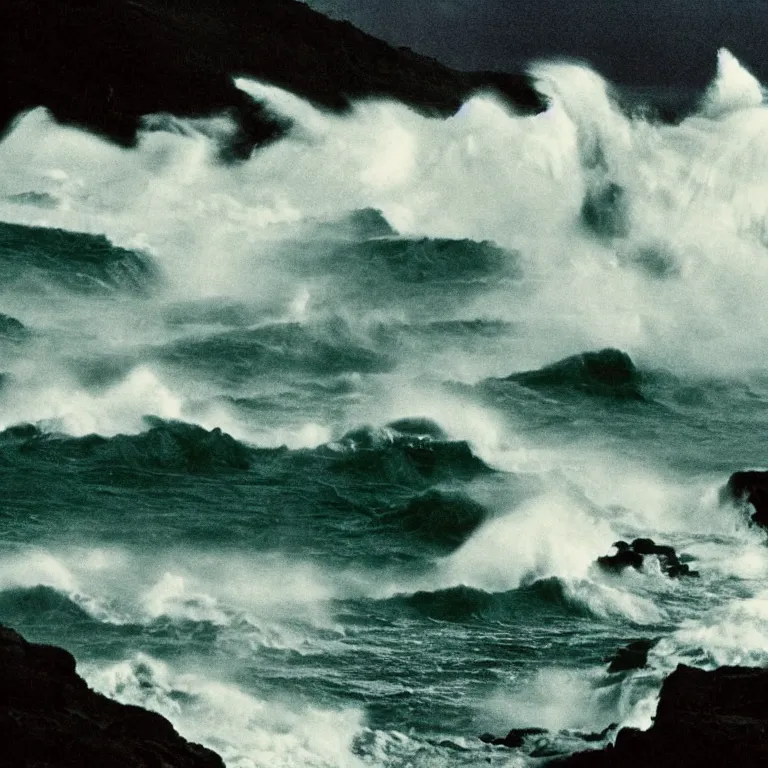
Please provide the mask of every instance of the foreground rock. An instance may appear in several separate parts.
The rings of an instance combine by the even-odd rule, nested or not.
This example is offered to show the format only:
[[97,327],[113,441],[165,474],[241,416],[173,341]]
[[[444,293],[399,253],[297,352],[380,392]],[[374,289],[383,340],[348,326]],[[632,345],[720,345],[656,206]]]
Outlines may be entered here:
[[498,746],[504,746],[508,748],[514,749],[522,747],[528,737],[535,736],[541,736],[548,733],[546,729],[534,727],[513,729],[504,737],[498,737],[489,733],[483,734],[480,738],[482,742]]
[[232,157],[246,157],[253,146],[279,136],[286,126],[235,88],[232,76],[246,76],[276,84],[324,106],[343,110],[352,99],[370,96],[389,96],[433,114],[453,114],[475,88],[491,86],[522,108],[541,109],[543,102],[526,77],[493,73],[464,74],[406,49],[392,47],[344,22],[333,21],[295,0],[235,0],[224,4],[211,0],[74,0],[64,3],[54,0],[5,0],[0,6],[0,132],[21,111],[40,105],[48,107],[57,119],[85,126],[126,144],[133,144],[142,115],[159,112],[191,117],[228,111],[242,127],[227,149]]
[[691,569],[686,563],[681,562],[673,547],[665,545],[658,545],[652,539],[644,538],[637,538],[631,544],[624,541],[616,541],[613,545],[618,551],[613,555],[599,557],[597,563],[603,570],[614,573],[620,573],[629,567],[639,570],[643,567],[646,556],[657,556],[662,572],[671,578],[688,577],[699,577],[699,572]]
[[726,486],[723,490],[722,495],[733,500],[745,501],[752,505],[754,512],[751,516],[751,520],[761,527],[768,529],[768,471],[741,471],[731,475]]
[[681,665],[664,681],[654,725],[646,732],[625,728],[619,732],[615,745],[600,751],[583,752],[550,763],[551,768],[642,768],[665,766],[680,768],[701,768],[705,766],[738,766],[742,768],[755,768],[768,765],[768,669],[725,667],[709,672]]
[[120,704],[90,690],[75,670],[75,659],[66,651],[56,647],[28,643],[16,631],[0,626],[0,742],[2,749],[1,765],[8,766],[38,768],[61,768],[72,766],[109,766],[113,768],[224,768],[224,763],[218,755],[202,746],[185,741],[164,717],[137,707]]

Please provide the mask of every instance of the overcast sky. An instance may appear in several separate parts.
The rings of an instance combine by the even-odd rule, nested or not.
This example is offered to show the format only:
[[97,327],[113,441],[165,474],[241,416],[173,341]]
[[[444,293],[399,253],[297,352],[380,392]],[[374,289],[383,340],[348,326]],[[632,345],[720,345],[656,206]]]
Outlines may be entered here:
[[363,29],[398,45],[406,45],[462,69],[519,69],[525,61],[538,57],[564,55],[587,59],[602,73],[620,82],[636,85],[703,85],[714,73],[717,48],[726,46],[766,83],[768,79],[768,0],[306,0],[311,7],[338,18],[348,19]]

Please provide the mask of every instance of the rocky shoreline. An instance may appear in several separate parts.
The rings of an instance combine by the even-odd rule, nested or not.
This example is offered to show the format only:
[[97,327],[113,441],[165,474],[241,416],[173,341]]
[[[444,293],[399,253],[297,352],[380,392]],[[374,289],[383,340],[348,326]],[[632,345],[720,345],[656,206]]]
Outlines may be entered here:
[[641,768],[671,766],[678,768],[695,768],[733,765],[746,768],[768,765],[768,669],[724,666],[711,672],[681,665],[664,682],[654,723],[648,731],[626,728],[619,731],[614,744],[600,751],[587,751],[549,762],[550,768]]
[[[602,742],[605,747],[577,752],[568,756],[552,756],[550,736],[545,728],[515,728],[504,737],[485,734],[479,738],[486,743],[518,749],[529,739],[540,739],[530,757],[554,757],[544,764],[549,768],[642,768],[655,767],[694,768],[735,765],[746,768],[768,765],[768,668],[725,666],[709,671],[680,664],[663,682],[652,727],[645,731],[611,725],[599,734],[580,734],[582,741]],[[598,558],[598,564],[605,572],[620,573],[627,568],[641,569],[645,555],[658,556],[662,571],[672,578],[699,575],[679,560],[673,548],[657,544],[649,539],[637,539],[631,543],[616,542],[617,554]],[[741,505],[751,524],[768,529],[768,471],[735,472],[721,490],[721,502]],[[609,659],[608,675],[646,667],[649,650],[658,642],[656,638],[634,640]]]
[[391,97],[429,115],[447,116],[455,113],[470,94],[479,89],[492,89],[523,111],[540,111],[545,104],[527,76],[494,72],[463,73],[405,48],[395,48],[345,22],[334,21],[295,0],[262,0],[257,3],[235,0],[223,8],[213,0],[75,0],[63,4],[52,0],[7,0],[0,9],[0,137],[19,113],[37,106],[46,106],[58,121],[79,125],[127,146],[134,144],[144,115],[166,112],[182,118],[228,113],[241,128],[222,153],[225,159],[246,158],[254,147],[283,135],[287,121],[256,104],[233,85],[234,76],[248,76],[285,88],[327,109],[346,110],[351,100],[375,96]]
[[56,768],[68,766],[111,766],[115,768],[224,768],[224,763],[218,755],[205,747],[185,741],[163,716],[135,706],[124,705],[92,691],[76,672],[76,661],[70,653],[58,647],[31,643],[13,630],[0,625],[0,742],[2,746],[0,764],[17,768]]
[[[210,749],[185,741],[163,716],[135,706],[121,704],[91,690],[76,672],[76,661],[69,652],[58,647],[31,643],[13,630],[0,625],[0,732],[4,765],[56,768],[74,765],[106,765],[123,768],[225,768],[222,759]],[[726,666],[709,672],[680,665],[664,682],[654,723],[648,731],[626,728],[619,730],[613,745],[550,760],[551,768],[636,768],[651,766],[675,766],[679,768],[734,765],[746,768],[768,765],[768,669]],[[510,748],[520,747],[526,737],[546,733],[541,729],[522,729],[498,739],[488,734],[481,738],[486,742]],[[606,739],[611,727],[594,739]]]

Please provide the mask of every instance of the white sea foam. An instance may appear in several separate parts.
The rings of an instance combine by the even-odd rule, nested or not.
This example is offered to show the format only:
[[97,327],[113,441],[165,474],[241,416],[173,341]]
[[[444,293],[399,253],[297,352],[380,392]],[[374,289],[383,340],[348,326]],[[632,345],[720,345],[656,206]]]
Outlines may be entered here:
[[325,710],[283,700],[276,701],[260,700],[233,684],[209,679],[198,673],[177,673],[168,665],[145,654],[138,655],[111,665],[82,664],[81,671],[93,689],[124,702],[148,708],[170,718],[185,737],[213,748],[222,756],[229,768],[299,768],[360,768],[364,763],[354,755],[352,749],[354,738],[363,726],[361,712],[354,710]]
[[763,106],[764,97],[763,88],[757,79],[743,67],[737,59],[726,49],[721,49],[718,53],[717,77],[710,87],[705,97],[702,111],[709,117],[720,117],[730,112]]
[[[516,116],[489,96],[475,96],[449,121],[426,119],[393,102],[367,101],[344,115],[329,114],[273,87],[239,79],[239,87],[297,121],[289,135],[238,166],[217,166],[209,136],[227,127],[189,122],[181,133],[145,132],[136,151],[121,150],[76,130],[56,125],[42,109],[22,118],[0,146],[0,191],[8,196],[28,191],[48,192],[62,203],[52,210],[5,202],[0,213],[9,220],[107,233],[117,244],[147,247],[165,270],[169,295],[185,297],[238,297],[286,318],[311,322],[319,307],[334,308],[334,286],[302,272],[309,246],[294,245],[299,222],[368,207],[380,209],[404,235],[488,239],[520,252],[524,276],[518,287],[490,285],[461,309],[461,315],[515,320],[516,332],[483,358],[435,350],[421,364],[405,357],[412,377],[438,364],[445,378],[472,379],[540,365],[570,352],[609,345],[624,348],[643,362],[708,373],[756,368],[768,319],[760,287],[767,276],[768,191],[766,187],[768,111],[760,102],[761,88],[727,52],[721,52],[719,74],[707,104],[731,105],[721,121],[694,115],[677,126],[660,126],[624,116],[611,100],[610,88],[593,71],[571,64],[538,65],[533,76],[552,99],[548,111],[536,116]],[[626,237],[598,238],[580,225],[580,212],[585,194],[612,182],[625,190],[630,230]],[[140,314],[142,335],[159,340],[170,335],[155,308],[163,296],[132,311],[108,313],[92,326],[94,350],[129,344]],[[94,403],[67,385],[59,395],[71,402],[73,429],[106,429],[92,411],[114,407],[108,399]],[[40,321],[41,309],[29,300],[23,314]],[[46,366],[56,371],[55,350],[46,349]]]

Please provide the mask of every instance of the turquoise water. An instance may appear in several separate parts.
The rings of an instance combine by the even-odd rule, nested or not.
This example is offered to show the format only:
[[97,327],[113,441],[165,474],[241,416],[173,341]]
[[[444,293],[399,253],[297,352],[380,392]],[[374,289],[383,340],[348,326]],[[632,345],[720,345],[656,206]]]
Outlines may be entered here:
[[[649,725],[661,679],[677,664],[765,663],[768,651],[767,549],[743,507],[720,497],[730,472],[764,465],[768,371],[764,362],[768,124],[750,75],[723,52],[718,79],[699,112],[678,126],[660,126],[618,111],[597,75],[579,67],[542,65],[537,74],[553,105],[540,117],[515,117],[489,97],[474,98],[451,121],[432,121],[389,103],[364,103],[344,117],[326,115],[276,89],[240,80],[241,88],[297,121],[293,133],[240,166],[218,166],[209,136],[189,122],[181,136],[147,131],[134,151],[56,125],[40,110],[24,117],[0,146],[0,361],[0,618],[32,639],[67,646],[93,688],[164,713],[184,735],[219,750],[228,766],[372,766],[523,765],[586,746],[583,736],[615,723]],[[684,553],[701,578],[670,580],[650,557],[642,570],[609,575],[594,564],[618,540],[649,536]],[[606,657],[637,638],[660,638],[644,670],[608,675]],[[547,728],[516,751],[484,744],[478,736],[528,726]]]

